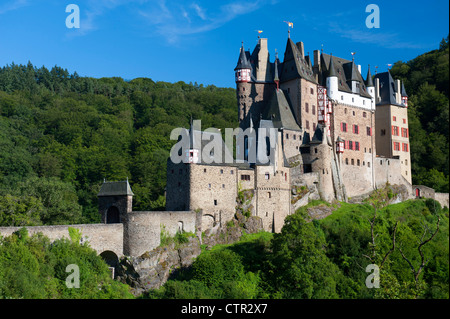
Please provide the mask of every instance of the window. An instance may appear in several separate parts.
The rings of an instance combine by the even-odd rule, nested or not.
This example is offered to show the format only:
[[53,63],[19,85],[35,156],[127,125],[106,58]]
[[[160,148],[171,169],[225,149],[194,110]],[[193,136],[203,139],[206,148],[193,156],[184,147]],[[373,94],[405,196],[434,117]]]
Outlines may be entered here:
[[385,129],[381,129],[380,134],[382,136],[384,136],[386,134],[386,130]]
[[313,123],[313,130],[314,132],[316,128],[316,124],[314,123]]
[[[367,113],[365,112],[363,112],[363,117],[366,118],[367,117]],[[363,100],[363,102],[364,102],[364,101]]]
[[394,142],[394,150],[396,151],[400,151],[400,143],[398,142]]
[[[341,100],[344,100],[344,98],[342,94],[341,96]],[[345,110],[345,115],[346,113],[346,108]]]
[[268,198],[271,198],[271,192],[268,192]]
[[312,113],[314,116],[316,112],[315,109],[315,105],[312,105]]
[[353,125],[353,133],[355,134],[359,134],[359,129],[358,125]]
[[351,165],[354,165],[354,159],[351,159]]
[[366,127],[366,130],[367,136],[372,136],[372,131],[371,127]]
[[347,132],[347,123],[343,122],[341,122],[341,131],[343,132]]
[[214,200],[214,205],[217,206],[217,200]]
[[408,144],[406,143],[402,143],[402,151],[407,152],[408,152]]
[[401,131],[401,136],[404,137],[408,137],[408,129],[406,128],[402,128]]
[[211,188],[211,184],[209,182],[208,187],[210,190]]
[[222,184],[222,188],[225,188],[225,184]]
[[407,167],[408,164],[408,160],[406,158],[405,160],[405,164]]
[[230,174],[233,175],[234,173],[234,171],[232,170],[230,170]]
[[310,93],[313,94],[314,94],[314,89],[312,88],[310,88]]
[[309,122],[310,121],[306,120],[306,126],[305,124],[306,128],[307,129],[309,130]]
[[205,174],[206,172],[206,168],[205,167],[203,171],[204,171]]
[[403,118],[403,124],[406,124],[406,120],[407,119]]
[[286,133],[286,139],[289,139],[289,134]]
[[305,110],[308,114],[309,110],[309,104],[307,103],[305,103]]
[[370,167],[370,162],[367,162],[367,166]]
[[395,123],[396,119],[396,116],[393,116],[393,120]]
[[241,180],[248,181],[250,181],[250,175],[241,175]]
[[[354,110],[352,113],[353,117],[354,116],[356,115]],[[352,98],[352,102],[354,102],[354,98]]]
[[348,141],[348,148],[349,150],[353,150],[353,141]]
[[265,173],[265,179],[268,180],[270,179],[270,174],[269,173]]
[[397,126],[392,126],[392,135],[397,136],[399,136],[399,127]]
[[357,166],[360,166],[360,161],[361,160],[357,159]]
[[355,150],[358,151],[360,150],[359,144],[360,143],[355,141]]
[[296,140],[296,136],[297,135],[293,134],[293,139]]
[[220,174],[223,174],[223,169],[220,169]]
[[348,165],[348,158],[345,159],[345,164]]

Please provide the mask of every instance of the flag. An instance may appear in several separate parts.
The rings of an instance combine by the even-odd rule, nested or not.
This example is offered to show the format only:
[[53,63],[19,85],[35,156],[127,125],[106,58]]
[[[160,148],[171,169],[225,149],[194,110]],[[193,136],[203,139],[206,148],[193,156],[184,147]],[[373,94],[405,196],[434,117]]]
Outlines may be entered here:
[[257,31],[259,34],[263,32],[262,30],[257,30]]
[[356,52],[351,52],[351,54],[352,56],[356,54]]
[[293,28],[293,23],[288,21],[283,21],[288,24],[288,27]]

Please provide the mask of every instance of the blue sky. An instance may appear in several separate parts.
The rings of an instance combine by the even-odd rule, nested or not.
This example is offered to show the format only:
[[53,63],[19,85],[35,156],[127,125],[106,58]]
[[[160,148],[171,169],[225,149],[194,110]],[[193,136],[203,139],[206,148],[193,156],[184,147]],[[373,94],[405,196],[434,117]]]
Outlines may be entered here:
[[[291,37],[295,42],[304,41],[305,53],[324,47],[323,52],[351,60],[351,52],[355,52],[355,62],[362,65],[362,72],[365,77],[368,63],[373,67],[377,64],[379,72],[387,70],[387,64],[401,60],[407,61],[422,53],[438,48],[440,40],[448,35],[449,23],[448,0],[407,1],[387,1],[383,0],[353,1],[245,0],[190,0],[186,1],[172,0],[0,0],[0,67],[10,63],[25,64],[30,61],[36,66],[50,67],[57,65],[83,76],[100,77],[118,76],[127,79],[146,77],[159,81],[213,84],[222,87],[234,87],[234,70],[242,40],[246,49],[253,49],[257,42],[258,30],[263,30],[262,37],[267,38],[272,62],[277,48],[281,60],[286,46],[288,25],[282,21],[292,21]],[[77,4],[80,9],[80,29],[68,29],[65,22],[68,15],[65,10],[68,4]],[[367,28],[365,22],[368,15],[365,11],[367,5],[372,3],[378,5],[380,12],[380,28]]]

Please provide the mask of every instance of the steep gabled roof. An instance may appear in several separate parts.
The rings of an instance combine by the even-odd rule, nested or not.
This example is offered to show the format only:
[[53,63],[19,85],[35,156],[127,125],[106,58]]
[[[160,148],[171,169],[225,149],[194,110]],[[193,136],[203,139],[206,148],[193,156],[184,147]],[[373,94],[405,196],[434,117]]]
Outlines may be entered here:
[[330,55],[323,53],[321,55],[322,82],[322,86],[326,86],[326,79],[329,75],[329,67],[331,58],[333,60],[332,64],[338,78],[338,90],[343,92],[352,93],[351,87],[348,85],[352,81],[356,81],[360,83],[360,90],[359,95],[364,97],[371,98],[366,89],[365,81],[364,80],[353,61],[351,61]]
[[284,56],[283,65],[280,78],[280,82],[284,82],[296,78],[303,78],[313,83],[317,83],[314,76],[313,71],[310,65],[302,55],[298,49],[298,48],[290,38],[288,39]]
[[375,74],[375,78],[379,78],[379,89],[380,101],[376,105],[384,105],[388,104],[393,105],[400,105],[396,101],[396,92],[402,88],[397,88],[396,82],[393,79],[389,71],[386,72]]
[[290,107],[288,102],[282,90],[275,90],[263,115],[263,119],[272,121],[275,128],[280,128],[292,130],[300,131],[300,128],[297,124]]

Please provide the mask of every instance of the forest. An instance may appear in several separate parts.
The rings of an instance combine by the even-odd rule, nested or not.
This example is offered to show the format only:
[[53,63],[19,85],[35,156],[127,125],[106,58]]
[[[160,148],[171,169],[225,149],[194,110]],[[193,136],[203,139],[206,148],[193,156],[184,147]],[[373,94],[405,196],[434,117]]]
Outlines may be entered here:
[[[177,127],[188,127],[190,118],[202,119],[202,128],[238,127],[236,94],[234,89],[185,82],[170,83],[141,78],[126,81],[119,77],[99,79],[72,74],[60,67],[36,67],[30,62],[26,65],[11,64],[0,68],[0,226],[20,226],[95,223],[100,221],[96,196],[103,181],[129,180],[134,193],[134,210],[163,210],[165,206],[166,165],[170,149],[175,142],[169,139],[170,132]],[[433,200],[419,200],[380,208],[378,218],[373,218],[377,209],[367,203],[362,205],[344,204],[325,220],[306,223],[304,209],[291,216],[280,234],[262,233],[229,247],[220,247],[202,253],[191,269],[176,280],[171,280],[159,290],[150,292],[145,298],[448,298],[448,212]],[[28,236],[24,230],[12,236],[0,239],[0,298],[120,298],[131,297],[126,286],[109,280],[106,264],[86,245],[81,245],[75,240],[62,240],[52,243],[43,236]],[[395,63],[390,71],[394,77],[404,81],[409,98],[410,143],[413,183],[429,186],[440,192],[449,192],[449,49],[447,36],[437,49],[423,54],[409,61]],[[64,287],[63,261],[82,265],[86,272],[86,291],[67,291]],[[381,289],[371,290],[364,285],[367,262],[382,264]],[[393,233],[397,234],[397,247],[390,252]],[[419,248],[417,243],[431,237],[438,227],[435,237]],[[372,230],[380,235],[375,243],[371,234]],[[96,290],[92,281],[104,288]]]
[[[26,65],[11,64],[0,68],[0,226],[14,226],[89,223],[98,222],[96,195],[104,179],[111,181],[128,179],[134,191],[134,210],[162,210],[165,206],[166,164],[170,149],[175,142],[169,139],[172,128],[188,127],[190,118],[201,119],[203,128],[214,127],[221,129],[238,126],[235,89],[180,82],[174,83],[156,82],[148,78],[141,78],[125,81],[121,78],[99,78],[81,77],[55,65],[50,71],[44,66],[37,68],[30,63]],[[391,70],[392,75],[403,80],[409,96],[409,120],[413,184],[423,184],[441,192],[449,192],[449,132],[448,71],[449,51],[447,38],[442,40],[439,49],[421,55],[411,61],[395,63]]]

